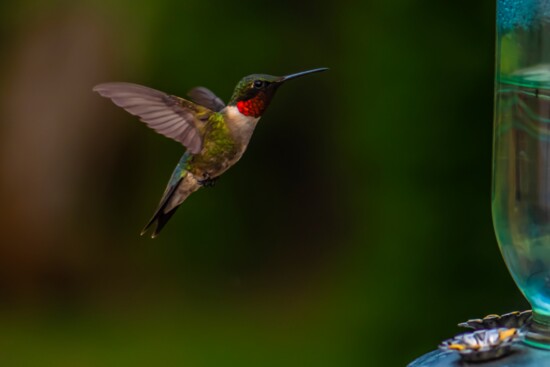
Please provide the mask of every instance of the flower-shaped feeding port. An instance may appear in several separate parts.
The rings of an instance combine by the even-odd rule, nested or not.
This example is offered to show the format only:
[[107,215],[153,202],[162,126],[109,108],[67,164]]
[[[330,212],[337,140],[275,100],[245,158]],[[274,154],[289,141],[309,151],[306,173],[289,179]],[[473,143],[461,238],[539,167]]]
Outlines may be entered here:
[[484,317],[483,319],[472,319],[457,325],[460,327],[476,330],[504,328],[520,328],[530,322],[532,317],[532,310],[527,310],[522,312],[516,311],[500,315],[492,314]]
[[459,335],[451,339],[444,341],[438,348],[448,351],[455,351],[459,353],[462,359],[467,362],[478,362],[487,361],[500,358],[512,352],[513,343],[519,338],[518,328],[500,328],[496,329],[480,330]]

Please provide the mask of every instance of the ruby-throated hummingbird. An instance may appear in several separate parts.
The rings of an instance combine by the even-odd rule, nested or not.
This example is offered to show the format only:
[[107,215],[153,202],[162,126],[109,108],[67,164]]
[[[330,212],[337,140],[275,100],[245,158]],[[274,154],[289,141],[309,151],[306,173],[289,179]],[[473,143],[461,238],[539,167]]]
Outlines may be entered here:
[[156,211],[141,233],[143,235],[156,221],[156,226],[151,238],[156,237],[180,205],[188,196],[202,187],[212,185],[217,178],[240,159],[245,151],[258,121],[265,111],[278,88],[286,81],[312,73],[328,70],[327,68],[319,68],[280,77],[263,74],[255,74],[247,76],[240,80],[235,89],[230,101],[227,105],[211,91],[203,87],[193,88],[188,94],[192,101],[136,84],[119,82],[99,84],[92,89],[102,96],[110,98],[116,105],[123,108],[131,114],[137,116],[149,127],[157,132],[182,144],[186,149],[170,179]]

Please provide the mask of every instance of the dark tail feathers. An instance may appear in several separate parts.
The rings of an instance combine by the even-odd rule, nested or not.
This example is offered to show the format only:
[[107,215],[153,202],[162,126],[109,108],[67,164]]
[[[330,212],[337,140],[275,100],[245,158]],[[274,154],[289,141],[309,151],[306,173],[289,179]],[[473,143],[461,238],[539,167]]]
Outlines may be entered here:
[[156,238],[162,229],[166,224],[175,212],[180,205],[174,207],[174,208],[167,212],[164,211],[170,201],[170,200],[178,188],[183,178],[181,178],[175,185],[171,186],[164,196],[158,208],[150,220],[141,232],[142,237],[156,221],[156,227],[151,236],[152,239]]

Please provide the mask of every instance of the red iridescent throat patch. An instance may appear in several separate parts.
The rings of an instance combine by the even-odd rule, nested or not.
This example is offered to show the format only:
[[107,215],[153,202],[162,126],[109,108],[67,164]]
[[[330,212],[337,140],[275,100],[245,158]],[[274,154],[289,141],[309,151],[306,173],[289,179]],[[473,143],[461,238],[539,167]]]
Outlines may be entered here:
[[243,101],[239,101],[236,105],[240,113],[246,116],[260,117],[265,109],[266,105],[264,100],[261,95],[257,95],[257,96],[248,100]]

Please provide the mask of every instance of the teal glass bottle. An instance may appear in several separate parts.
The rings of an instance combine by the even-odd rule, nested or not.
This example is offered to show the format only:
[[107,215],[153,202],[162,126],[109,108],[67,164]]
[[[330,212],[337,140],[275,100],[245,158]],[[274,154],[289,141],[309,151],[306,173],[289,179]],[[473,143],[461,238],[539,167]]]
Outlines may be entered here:
[[502,254],[515,281],[533,308],[534,321],[525,331],[525,340],[528,344],[550,349],[550,0],[497,0],[496,71],[493,166],[492,208],[494,227]]

